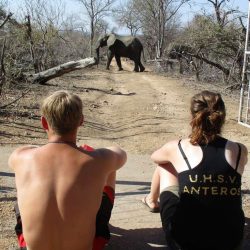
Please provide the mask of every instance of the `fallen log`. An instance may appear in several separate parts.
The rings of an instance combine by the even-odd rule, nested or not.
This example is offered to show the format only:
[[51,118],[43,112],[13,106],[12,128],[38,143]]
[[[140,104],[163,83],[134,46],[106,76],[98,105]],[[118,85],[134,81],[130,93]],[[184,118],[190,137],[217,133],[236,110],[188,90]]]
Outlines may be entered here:
[[97,64],[97,63],[96,59],[91,57],[92,58],[88,58],[82,59],[78,61],[71,61],[60,65],[41,72],[35,74],[29,75],[26,76],[28,81],[33,83],[34,84],[38,83],[39,84],[44,84],[48,81],[52,79],[60,76],[64,74],[68,73],[72,71],[79,70],[88,67],[90,67]]

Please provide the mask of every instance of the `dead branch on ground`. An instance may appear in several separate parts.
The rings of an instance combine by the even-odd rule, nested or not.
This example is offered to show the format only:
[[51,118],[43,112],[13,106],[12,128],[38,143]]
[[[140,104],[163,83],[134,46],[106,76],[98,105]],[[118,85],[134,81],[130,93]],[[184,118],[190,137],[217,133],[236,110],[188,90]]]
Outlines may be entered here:
[[0,109],[3,109],[13,104],[22,98],[29,92],[30,92],[31,89],[30,89],[26,90],[26,91],[22,93],[22,95],[13,101],[9,103],[2,106],[0,106]]
[[60,65],[49,69],[32,75],[28,75],[26,76],[28,81],[33,83],[44,84],[48,81],[52,79],[60,76],[64,74],[68,73],[72,71],[79,70],[88,67],[90,67],[97,64],[95,58],[91,57],[92,58],[88,58],[82,59],[78,61],[71,61]]

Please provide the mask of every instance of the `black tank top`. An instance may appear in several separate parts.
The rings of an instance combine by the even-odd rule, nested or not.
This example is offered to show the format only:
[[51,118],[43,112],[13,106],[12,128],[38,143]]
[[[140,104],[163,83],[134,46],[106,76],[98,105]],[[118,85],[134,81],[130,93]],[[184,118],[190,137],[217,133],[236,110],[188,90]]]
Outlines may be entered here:
[[187,247],[184,249],[199,250],[229,250],[234,248],[239,244],[243,237],[244,221],[244,214],[242,210],[241,195],[241,176],[237,171],[241,152],[239,147],[239,152],[235,170],[233,169],[226,160],[225,155],[225,148],[227,140],[219,136],[215,141],[206,145],[200,145],[203,153],[202,161],[198,165],[192,169],[184,152],[179,141],[179,148],[186,162],[189,169],[178,174],[180,190],[180,202],[177,207],[172,223],[173,231],[175,237],[180,244]]

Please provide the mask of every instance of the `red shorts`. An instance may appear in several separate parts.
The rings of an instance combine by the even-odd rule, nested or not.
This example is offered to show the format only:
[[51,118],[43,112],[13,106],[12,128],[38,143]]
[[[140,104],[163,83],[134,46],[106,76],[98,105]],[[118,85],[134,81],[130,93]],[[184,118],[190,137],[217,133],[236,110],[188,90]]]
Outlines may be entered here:
[[[105,186],[103,191],[102,202],[96,218],[96,233],[95,238],[93,244],[93,250],[99,250],[103,249],[108,242],[110,238],[109,223],[109,222],[111,215],[112,207],[113,209],[114,199],[115,193],[113,188],[109,186]],[[93,151],[95,150],[91,147],[87,145],[83,145],[82,148],[87,151]]]
[[103,249],[110,239],[109,221],[110,219],[112,210],[114,202],[114,191],[112,187],[106,186],[104,188],[101,206],[97,214],[96,221],[96,233],[93,244],[93,250],[99,250]]

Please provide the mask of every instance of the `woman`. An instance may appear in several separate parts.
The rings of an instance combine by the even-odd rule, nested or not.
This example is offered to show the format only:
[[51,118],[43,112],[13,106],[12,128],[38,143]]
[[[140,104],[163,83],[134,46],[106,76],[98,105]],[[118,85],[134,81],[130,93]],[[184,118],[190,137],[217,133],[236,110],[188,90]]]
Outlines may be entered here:
[[[195,95],[191,100],[191,111],[192,119],[190,124],[192,129],[190,136],[186,139],[170,141],[153,153],[151,157],[154,162],[159,165],[156,169],[152,178],[151,191],[142,201],[149,207],[151,212],[156,212],[160,210],[162,223],[168,245],[172,249],[195,250],[234,250],[239,249],[243,238],[244,224],[244,215],[241,202],[241,176],[247,161],[247,149],[244,145],[230,141],[220,136],[221,130],[225,120],[226,113],[224,103],[219,93],[204,91]],[[158,204],[158,197],[161,202]]]

